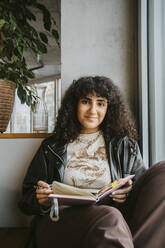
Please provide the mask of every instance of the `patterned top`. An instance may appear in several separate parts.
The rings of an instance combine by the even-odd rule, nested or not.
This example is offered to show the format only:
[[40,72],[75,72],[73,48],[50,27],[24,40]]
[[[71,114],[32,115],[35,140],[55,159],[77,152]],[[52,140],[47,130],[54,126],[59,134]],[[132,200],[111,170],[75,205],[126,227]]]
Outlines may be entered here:
[[67,151],[67,163],[64,176],[64,183],[74,186],[82,188],[91,189],[98,189],[103,187],[111,182],[110,172],[105,146],[105,142],[103,137],[100,131],[90,134],[80,134],[78,138],[73,142],[68,144]]

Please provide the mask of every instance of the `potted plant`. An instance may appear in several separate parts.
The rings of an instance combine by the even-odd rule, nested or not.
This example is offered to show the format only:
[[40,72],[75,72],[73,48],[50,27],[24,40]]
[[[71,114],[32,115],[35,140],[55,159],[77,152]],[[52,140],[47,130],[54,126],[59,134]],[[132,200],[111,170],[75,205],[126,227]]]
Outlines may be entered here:
[[[28,83],[30,79],[34,78],[35,76],[31,69],[28,68],[26,56],[28,50],[36,55],[37,61],[40,61],[40,57],[42,53],[47,53],[48,37],[51,34],[59,46],[59,37],[55,21],[52,17],[50,12],[45,5],[38,2],[38,0],[4,0],[0,2],[0,80],[0,93],[1,91],[0,99],[4,94],[2,90],[3,84],[6,88],[10,88],[17,91],[17,94],[22,104],[26,104],[32,108],[33,110],[38,100],[36,93],[33,90]],[[42,14],[43,26],[46,32],[40,32],[36,29],[32,23],[36,21],[36,17],[34,13],[35,9],[39,10]],[[6,115],[0,113],[0,118]],[[3,129],[0,128],[0,132],[6,131]],[[9,97],[7,95],[6,100]],[[11,91],[10,93],[8,95],[11,95]],[[0,104],[2,106],[4,104]],[[1,119],[0,122],[1,125]]]

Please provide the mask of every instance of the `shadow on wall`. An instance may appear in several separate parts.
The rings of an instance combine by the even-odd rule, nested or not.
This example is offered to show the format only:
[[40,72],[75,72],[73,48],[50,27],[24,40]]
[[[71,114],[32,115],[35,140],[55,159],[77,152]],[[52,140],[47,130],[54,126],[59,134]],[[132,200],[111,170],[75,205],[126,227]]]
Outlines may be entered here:
[[[31,221],[32,217],[28,217],[21,213],[21,212],[18,207],[18,201],[20,200],[21,194],[20,192],[10,189],[5,188],[1,188],[0,195],[0,199],[1,204],[0,209],[0,219],[1,227],[24,227],[29,226],[29,224]],[[10,226],[6,226],[8,225],[5,223],[10,223]]]

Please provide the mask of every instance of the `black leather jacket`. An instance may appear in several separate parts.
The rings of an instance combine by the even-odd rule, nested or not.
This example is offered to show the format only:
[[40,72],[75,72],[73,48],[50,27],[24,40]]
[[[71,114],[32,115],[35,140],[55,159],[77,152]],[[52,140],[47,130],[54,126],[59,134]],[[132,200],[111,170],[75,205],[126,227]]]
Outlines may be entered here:
[[[53,135],[44,140],[41,145],[39,149],[35,155],[27,171],[23,184],[23,195],[21,201],[19,202],[19,206],[22,211],[23,212],[28,215],[44,215],[44,211],[38,203],[35,194],[34,184],[35,186],[40,179],[50,184],[54,180],[63,181],[65,167],[67,159],[67,145],[61,147],[57,146]],[[107,145],[108,161],[109,159],[110,170],[112,181],[124,177],[131,174],[135,174],[135,180],[147,169],[144,164],[141,155],[139,148],[137,143],[133,144],[127,137],[121,138],[116,137],[111,140]]]

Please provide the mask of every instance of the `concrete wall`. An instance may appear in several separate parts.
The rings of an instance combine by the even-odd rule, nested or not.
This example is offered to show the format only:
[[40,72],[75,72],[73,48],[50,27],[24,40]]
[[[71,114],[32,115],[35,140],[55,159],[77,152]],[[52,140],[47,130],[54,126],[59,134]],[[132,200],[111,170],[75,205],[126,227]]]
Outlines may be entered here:
[[90,75],[102,75],[111,77],[122,90],[132,106],[136,106],[137,93],[136,88],[136,63],[137,65],[136,53],[136,1],[126,0],[79,0],[61,0],[61,36],[62,42],[61,51],[62,55],[61,59],[62,63],[62,80],[63,94],[73,79],[76,79],[81,76]]
[[[135,1],[129,0],[66,0],[61,0],[61,49],[62,55],[61,59],[62,63],[62,91],[64,92],[73,79],[86,75],[104,75],[112,78],[121,88],[133,107],[136,105],[136,60],[135,51],[136,43],[135,16]],[[9,226],[7,227],[26,225],[27,219],[17,210],[17,202],[20,196],[21,186],[26,169],[29,164],[41,141],[40,139],[0,139],[0,227]]]
[[7,227],[24,226],[28,224],[29,218],[27,218],[22,214],[20,212],[17,206],[18,201],[20,198],[23,179],[27,168],[33,156],[37,150],[40,143],[41,143],[41,139],[0,139],[0,227]]

